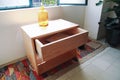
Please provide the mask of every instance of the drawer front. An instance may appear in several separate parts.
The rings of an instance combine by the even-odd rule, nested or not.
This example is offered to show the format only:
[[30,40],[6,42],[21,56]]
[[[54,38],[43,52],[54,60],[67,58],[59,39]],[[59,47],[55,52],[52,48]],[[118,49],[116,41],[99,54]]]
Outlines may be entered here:
[[47,61],[43,64],[41,64],[38,66],[39,72],[39,74],[41,74],[51,69],[52,69],[57,66],[73,58],[76,58],[76,54],[73,53],[76,53],[76,50],[71,50],[73,51],[68,52],[54,58]]
[[41,51],[43,59],[44,60],[46,61],[51,59],[55,57],[65,53],[78,47],[86,43],[86,42],[88,38],[88,33],[86,32],[84,33],[80,34],[82,33],[78,33],[74,35],[61,39],[53,42],[49,44],[45,45],[41,47]]

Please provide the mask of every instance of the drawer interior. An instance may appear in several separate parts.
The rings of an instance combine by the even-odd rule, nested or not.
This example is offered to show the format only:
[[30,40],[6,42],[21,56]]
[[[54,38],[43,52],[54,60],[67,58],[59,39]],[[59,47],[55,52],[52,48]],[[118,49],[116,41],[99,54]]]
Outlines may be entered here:
[[80,46],[81,45],[85,44],[87,40],[88,34],[89,33],[85,30],[79,28],[75,28],[73,29],[69,29],[71,30],[63,31],[58,33],[52,34],[54,35],[49,35],[42,37],[40,37],[35,40],[36,46],[36,50],[37,52],[43,60],[49,60],[55,57],[63,54]]
[[42,37],[38,38],[38,39],[41,43],[43,45],[53,42],[57,40],[58,40],[71,36],[75,34],[77,34],[81,32],[81,33],[84,32],[84,31],[77,28],[73,28],[75,29],[72,29],[65,31],[57,33],[50,35],[49,35]]

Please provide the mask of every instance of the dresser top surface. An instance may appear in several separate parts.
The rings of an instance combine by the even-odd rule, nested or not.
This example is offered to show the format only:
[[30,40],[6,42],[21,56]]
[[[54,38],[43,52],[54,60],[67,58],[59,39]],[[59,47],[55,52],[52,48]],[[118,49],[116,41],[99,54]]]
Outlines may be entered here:
[[47,27],[40,27],[38,23],[27,25],[21,27],[24,32],[30,37],[33,38],[39,36],[45,35],[49,34],[54,33],[56,32],[57,34],[57,32],[66,30],[74,28],[80,26],[78,24],[72,23],[72,22],[61,19],[57,19],[59,20],[55,20],[49,21],[49,22]]

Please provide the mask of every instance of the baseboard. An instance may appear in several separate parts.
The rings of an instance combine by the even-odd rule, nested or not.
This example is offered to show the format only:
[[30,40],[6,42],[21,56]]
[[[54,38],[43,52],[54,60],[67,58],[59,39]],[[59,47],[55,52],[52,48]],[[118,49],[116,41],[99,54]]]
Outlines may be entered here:
[[23,57],[18,59],[17,59],[4,64],[0,65],[0,69],[1,68],[10,64],[12,64],[22,60],[27,59],[27,57]]

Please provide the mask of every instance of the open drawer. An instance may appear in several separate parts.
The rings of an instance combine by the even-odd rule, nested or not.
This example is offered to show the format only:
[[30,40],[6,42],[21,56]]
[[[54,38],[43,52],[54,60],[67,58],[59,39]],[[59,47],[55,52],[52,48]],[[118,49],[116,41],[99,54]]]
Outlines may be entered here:
[[76,28],[64,31],[59,33],[60,34],[55,34],[39,38],[35,39],[36,50],[39,55],[39,56],[43,61],[47,61],[63,54],[76,48],[86,43],[88,37],[88,33],[87,31],[80,28],[77,28],[76,26]]

